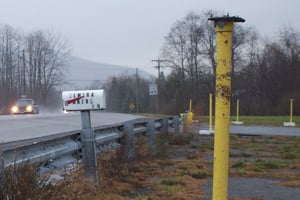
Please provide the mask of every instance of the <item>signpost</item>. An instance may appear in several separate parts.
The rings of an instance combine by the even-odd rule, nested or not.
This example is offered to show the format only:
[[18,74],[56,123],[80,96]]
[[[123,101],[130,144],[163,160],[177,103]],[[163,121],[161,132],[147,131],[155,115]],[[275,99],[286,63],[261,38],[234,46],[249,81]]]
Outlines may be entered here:
[[151,106],[152,113],[156,113],[156,109],[158,108],[158,105],[156,105],[157,103],[158,91],[157,84],[149,84],[149,91]]
[[131,111],[135,109],[135,105],[132,103],[130,103],[129,106],[129,108]]
[[98,171],[96,153],[96,145],[94,131],[91,126],[90,110],[102,110],[106,108],[106,99],[104,90],[82,90],[78,91],[66,91],[62,92],[62,98],[64,103],[63,108],[67,111],[80,111],[81,113],[82,129],[80,133],[81,140],[82,146],[82,152],[84,167],[84,172],[85,176],[97,185],[99,184],[98,175]]
[[150,96],[154,96],[158,95],[157,84],[150,84],[149,87],[149,94]]

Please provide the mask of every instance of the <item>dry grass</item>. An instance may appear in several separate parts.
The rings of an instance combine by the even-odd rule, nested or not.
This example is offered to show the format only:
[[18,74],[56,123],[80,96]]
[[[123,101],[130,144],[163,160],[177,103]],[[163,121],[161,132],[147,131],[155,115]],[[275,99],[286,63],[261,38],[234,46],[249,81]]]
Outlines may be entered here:
[[234,149],[243,153],[236,153],[229,155],[235,158],[240,158],[240,160],[230,162],[230,176],[257,177],[266,177],[275,178],[279,179],[278,183],[284,186],[295,187],[299,187],[300,183],[299,181],[300,173],[299,175],[300,167],[300,150],[299,137],[269,136],[241,137],[234,136],[231,140],[231,149]]
[[43,199],[50,195],[54,188],[47,178],[40,177],[37,172],[38,172],[38,166],[27,163],[22,164],[24,165],[18,165],[12,166],[8,168],[4,171],[0,173],[0,199],[22,200],[25,199]]
[[[207,175],[203,166],[200,154],[193,153],[192,159],[186,159],[190,153],[184,151],[176,153],[181,155],[170,156],[174,152],[179,148],[189,148],[190,135],[176,137],[171,135],[170,141],[173,145],[162,146],[163,144],[158,136],[157,147],[158,152],[153,155],[149,155],[147,141],[142,137],[135,141],[135,153],[137,156],[134,161],[129,163],[124,156],[124,150],[122,147],[117,150],[103,153],[98,159],[99,177],[99,186],[93,185],[82,176],[84,170],[80,167],[70,173],[65,175],[63,180],[53,183],[44,181],[40,181],[37,173],[37,168],[30,168],[30,165],[14,170],[21,174],[28,173],[31,176],[22,176],[22,185],[18,184],[20,181],[10,180],[10,188],[7,188],[10,194],[18,194],[21,198],[10,195],[9,200],[26,199],[86,199],[114,199],[118,200],[129,199],[153,199],[157,200],[164,199],[180,199],[184,200],[193,199],[198,199],[202,194],[200,189],[203,180]],[[176,156],[182,156],[184,159],[176,161]],[[15,174],[9,168],[6,174]],[[34,184],[29,180],[36,180]]]
[[[185,200],[201,199],[205,193],[200,189],[206,179],[212,177],[212,161],[205,161],[206,157],[211,157],[213,153],[213,136],[206,136],[207,138],[197,135],[185,134],[187,135],[176,136],[170,135],[169,139],[169,144],[164,145],[160,137],[157,138],[157,152],[149,155],[147,141],[144,137],[138,138],[135,142],[135,148],[136,159],[129,163],[124,156],[124,148],[122,147],[116,150],[103,153],[98,159],[99,177],[100,182],[99,186],[93,185],[82,176],[84,170],[80,167],[65,175],[63,180],[53,183],[49,182],[46,178],[40,177],[37,173],[37,167],[28,164],[21,166],[7,169],[1,176],[1,182],[7,184],[0,184],[0,199],[4,199],[3,195],[5,190],[10,200],[27,199],[54,199],[94,199],[125,200],[129,199],[144,200],[180,199]],[[267,177],[278,178],[278,184],[290,187],[300,187],[299,180],[300,176],[299,172],[300,168],[299,138],[295,137],[264,137],[260,136],[250,137],[231,136],[231,148],[237,151],[230,156],[238,160],[230,162],[230,176],[255,177]],[[273,152],[270,156],[267,152]],[[268,159],[264,159],[267,155]]]

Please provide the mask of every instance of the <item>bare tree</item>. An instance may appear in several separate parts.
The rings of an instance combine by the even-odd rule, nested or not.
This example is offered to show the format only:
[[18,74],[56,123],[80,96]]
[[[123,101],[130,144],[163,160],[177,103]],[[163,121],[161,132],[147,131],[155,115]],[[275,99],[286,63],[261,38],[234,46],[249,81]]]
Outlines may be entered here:
[[68,43],[60,37],[60,36],[50,32],[37,31],[32,33],[31,33],[26,37],[25,44],[27,54],[26,55],[27,70],[29,90],[30,95],[40,100],[45,104],[47,103],[48,93],[52,88],[61,84],[63,76],[64,66],[69,54]]
[[18,79],[20,75],[20,71],[18,63],[18,58],[20,42],[20,35],[11,27],[7,25],[5,25],[1,27],[0,32],[0,82],[1,96],[4,96],[8,98],[1,98],[3,102],[0,102],[5,104],[9,102],[11,100],[10,97],[14,95],[17,91],[18,86],[20,86]]
[[[215,52],[216,48],[214,24],[207,20],[208,18],[214,15],[220,15],[217,11],[208,10],[199,15],[192,12],[187,15],[184,19],[178,21],[172,26],[170,31],[165,38],[165,42],[162,48],[162,52],[161,57],[169,62],[165,64],[177,72],[181,71],[184,76],[173,76],[181,78],[178,83],[179,87],[175,90],[182,91],[176,93],[182,93],[186,99],[181,102],[186,103],[190,97],[196,102],[200,99],[202,95],[205,96],[209,93],[214,92],[216,68]],[[233,40],[233,68],[232,73],[240,70],[247,65],[250,59],[246,59],[249,53],[251,43],[256,37],[256,32],[249,28],[250,27],[244,28],[238,25],[234,31]],[[189,94],[185,94],[184,84],[188,84],[189,90]]]
[[279,33],[277,38],[273,41],[268,41],[257,43],[256,40],[251,40],[254,42],[248,44],[248,50],[246,49],[248,53],[243,55],[243,59],[248,60],[247,64],[238,75],[237,80],[238,84],[236,84],[238,90],[244,91],[243,99],[246,103],[247,107],[247,113],[254,114],[282,114],[286,112],[289,98],[294,98],[296,105],[300,103],[300,91],[298,86],[300,83],[299,79],[300,73],[300,33],[291,27],[284,27]]

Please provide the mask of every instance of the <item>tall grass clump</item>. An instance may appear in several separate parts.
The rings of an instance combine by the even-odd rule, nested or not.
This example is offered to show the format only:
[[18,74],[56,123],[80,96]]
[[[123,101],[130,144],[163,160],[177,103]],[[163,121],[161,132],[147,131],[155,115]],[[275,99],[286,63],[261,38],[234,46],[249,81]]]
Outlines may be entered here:
[[33,200],[38,199],[45,199],[50,197],[54,187],[52,183],[50,182],[48,178],[44,178],[39,175],[39,171],[37,166],[33,164],[29,163],[23,163],[25,164],[15,165],[11,166],[0,172],[0,199],[18,200],[29,199]]

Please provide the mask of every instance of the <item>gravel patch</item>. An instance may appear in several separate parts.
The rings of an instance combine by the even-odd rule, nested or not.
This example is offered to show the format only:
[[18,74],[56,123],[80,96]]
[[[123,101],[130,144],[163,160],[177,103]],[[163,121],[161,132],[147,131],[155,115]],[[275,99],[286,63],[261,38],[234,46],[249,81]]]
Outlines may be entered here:
[[[275,183],[279,180],[275,179],[255,178],[245,178],[229,177],[229,198],[245,198],[252,199],[275,200],[298,200],[300,197],[300,188],[294,188],[278,185]],[[205,200],[212,200],[212,177],[203,186],[206,195]]]

